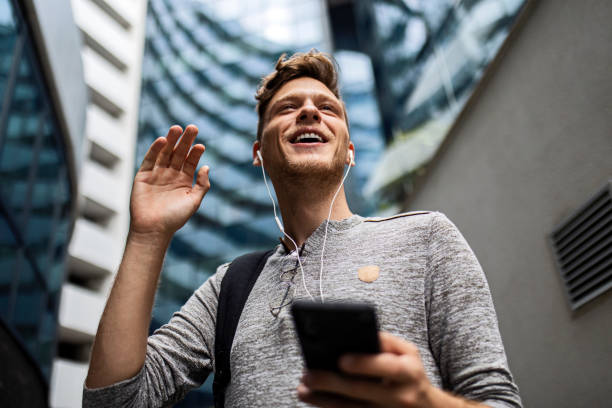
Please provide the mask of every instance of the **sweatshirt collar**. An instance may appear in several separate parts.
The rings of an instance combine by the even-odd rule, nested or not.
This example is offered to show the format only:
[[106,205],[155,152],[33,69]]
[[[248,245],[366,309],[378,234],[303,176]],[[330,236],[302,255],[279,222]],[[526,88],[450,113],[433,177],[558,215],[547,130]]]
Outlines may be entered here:
[[[341,220],[330,220],[327,229],[327,236],[328,240],[334,234],[348,230],[360,224],[364,221],[363,217],[357,214],[354,214],[349,217]],[[308,253],[320,248],[323,242],[327,220],[324,220],[306,240],[300,251],[300,255],[303,253]],[[280,242],[280,248],[281,253],[287,254],[292,252],[284,243],[280,236],[279,238]]]

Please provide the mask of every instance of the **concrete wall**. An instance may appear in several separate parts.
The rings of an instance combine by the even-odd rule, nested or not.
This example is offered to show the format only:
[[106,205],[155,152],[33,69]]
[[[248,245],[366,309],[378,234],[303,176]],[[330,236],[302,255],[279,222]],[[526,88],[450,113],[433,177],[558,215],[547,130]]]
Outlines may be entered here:
[[612,178],[612,23],[612,2],[598,1],[542,0],[535,3],[479,95],[449,136],[446,143],[419,183],[415,193],[407,205],[408,209],[434,209],[443,211],[455,222],[472,246],[489,279],[511,368],[519,385],[526,407],[610,407],[612,352],[612,293],[608,292],[575,313],[570,312],[546,237],[554,226]]

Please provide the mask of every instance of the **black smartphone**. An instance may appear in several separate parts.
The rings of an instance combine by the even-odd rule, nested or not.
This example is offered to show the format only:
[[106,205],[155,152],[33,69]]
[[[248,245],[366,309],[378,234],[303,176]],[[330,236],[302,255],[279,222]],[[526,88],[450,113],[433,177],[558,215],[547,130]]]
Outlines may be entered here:
[[378,335],[378,328],[375,310],[373,306],[365,303],[355,303],[337,302],[321,303],[310,301],[295,301],[292,305],[291,309],[307,369],[327,370],[339,372],[338,363],[339,357],[347,353],[378,353],[380,349]]

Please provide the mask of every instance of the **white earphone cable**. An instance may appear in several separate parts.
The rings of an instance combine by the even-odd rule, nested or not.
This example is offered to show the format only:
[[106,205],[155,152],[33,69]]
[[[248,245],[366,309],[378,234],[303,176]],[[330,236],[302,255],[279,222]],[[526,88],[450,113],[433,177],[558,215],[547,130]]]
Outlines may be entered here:
[[[286,233],[282,224],[277,215],[275,201],[272,196],[271,191],[267,182],[263,161],[260,151],[258,149],[257,156],[259,157],[262,169],[262,173],[267,191],[271,201],[272,200],[274,217],[279,230],[294,244],[296,254],[302,277],[303,287],[310,298],[314,301],[316,301],[307,288],[305,281],[305,276],[299,252],[299,248],[293,238]],[[325,229],[321,252],[320,270],[319,279],[319,284],[321,303],[324,303],[324,297],[322,283],[323,279],[324,259],[324,255],[329,223],[334,203],[350,171],[353,160],[352,151],[350,154],[351,160],[345,173],[340,185],[336,191],[333,197],[330,205],[327,219]]]
[[260,159],[264,181],[268,194],[272,202],[273,206],[274,217],[277,225],[279,229],[294,245],[296,254],[302,277],[303,286],[306,292],[310,298],[314,301],[316,301],[309,291],[306,285],[305,280],[305,276],[300,256],[299,249],[295,241],[286,233],[282,224],[276,213],[276,206],[275,201],[272,196],[271,191],[267,182],[263,161],[260,151],[258,149],[257,155]]
[[324,303],[324,298],[322,284],[323,280],[324,258],[324,254],[326,241],[328,230],[329,223],[331,216],[333,205],[337,196],[341,189],[350,171],[353,160],[351,158],[351,163],[349,163],[347,170],[341,182],[341,183],[333,197],[330,206],[328,216],[326,222],[324,237],[322,245],[321,253],[320,270],[319,280],[321,303]]

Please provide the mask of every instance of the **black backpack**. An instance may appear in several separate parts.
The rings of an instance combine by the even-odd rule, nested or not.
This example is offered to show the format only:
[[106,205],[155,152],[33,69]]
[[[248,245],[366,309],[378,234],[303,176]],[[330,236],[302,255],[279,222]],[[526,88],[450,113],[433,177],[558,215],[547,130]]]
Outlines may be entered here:
[[215,371],[213,383],[214,407],[219,408],[224,407],[225,397],[225,391],[231,379],[230,364],[230,352],[239,319],[249,294],[273,250],[245,254],[237,258],[230,264],[222,281],[218,301],[215,340]]

